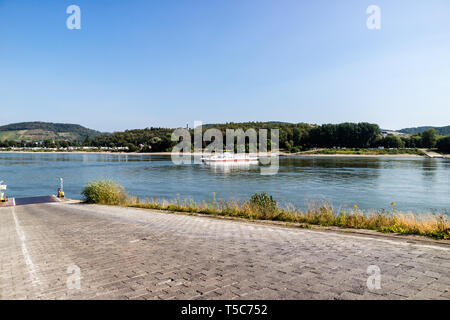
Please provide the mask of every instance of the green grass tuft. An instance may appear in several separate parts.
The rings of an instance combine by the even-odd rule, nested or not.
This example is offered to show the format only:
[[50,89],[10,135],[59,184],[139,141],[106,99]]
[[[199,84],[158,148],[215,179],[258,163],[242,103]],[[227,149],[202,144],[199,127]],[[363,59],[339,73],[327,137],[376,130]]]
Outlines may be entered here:
[[90,203],[110,205],[122,205],[128,203],[130,199],[127,195],[124,188],[112,181],[109,180],[105,181],[97,181],[89,182],[85,187],[82,192],[82,194],[85,198],[86,202]]

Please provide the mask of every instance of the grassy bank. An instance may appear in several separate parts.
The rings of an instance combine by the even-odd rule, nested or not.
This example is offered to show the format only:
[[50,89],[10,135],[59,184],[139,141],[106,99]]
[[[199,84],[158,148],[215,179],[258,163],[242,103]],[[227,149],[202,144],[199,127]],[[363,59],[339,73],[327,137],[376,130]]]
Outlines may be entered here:
[[337,211],[330,205],[326,203],[310,205],[307,210],[301,210],[291,205],[282,207],[270,196],[264,193],[254,195],[247,201],[226,201],[221,199],[217,200],[214,193],[212,200],[197,202],[191,199],[176,199],[172,200],[150,199],[141,200],[140,198],[127,195],[123,188],[111,181],[96,181],[88,184],[83,191],[87,203],[93,203],[151,209],[165,210],[177,212],[196,213],[243,218],[251,220],[267,220],[297,223],[302,227],[307,227],[311,225],[330,226],[346,228],[375,230],[386,233],[396,233],[427,236],[437,239],[450,239],[450,223],[448,216],[436,214],[422,215],[397,212],[394,202],[389,210],[364,212],[356,206],[350,209]]
[[305,154],[328,154],[351,155],[396,155],[409,154],[414,155],[425,156],[425,154],[422,150],[418,149],[363,149],[356,148],[352,149],[323,149],[305,152]]

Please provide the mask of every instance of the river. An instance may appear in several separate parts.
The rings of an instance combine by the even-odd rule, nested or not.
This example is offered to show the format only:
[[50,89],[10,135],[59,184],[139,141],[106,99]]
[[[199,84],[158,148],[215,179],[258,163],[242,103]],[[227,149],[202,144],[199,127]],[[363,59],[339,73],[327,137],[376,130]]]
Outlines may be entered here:
[[312,203],[328,202],[337,208],[352,207],[356,204],[360,209],[389,209],[394,200],[397,210],[421,213],[426,212],[450,213],[450,159],[438,159],[398,157],[281,157],[279,163],[279,172],[274,175],[261,175],[259,165],[242,168],[228,167],[212,167],[201,164],[191,164],[175,165],[169,156],[128,154],[82,154],[34,153],[0,153],[0,179],[9,186],[7,192],[10,197],[22,197],[55,194],[59,185],[59,177],[63,177],[66,196],[73,199],[82,199],[81,191],[86,182],[97,179],[111,179],[123,185],[130,194],[144,197],[157,197],[170,199],[181,198],[192,198],[196,200],[211,200],[215,191],[216,198],[243,200],[247,199],[254,193],[264,191],[272,195],[282,205],[290,203],[303,208]]

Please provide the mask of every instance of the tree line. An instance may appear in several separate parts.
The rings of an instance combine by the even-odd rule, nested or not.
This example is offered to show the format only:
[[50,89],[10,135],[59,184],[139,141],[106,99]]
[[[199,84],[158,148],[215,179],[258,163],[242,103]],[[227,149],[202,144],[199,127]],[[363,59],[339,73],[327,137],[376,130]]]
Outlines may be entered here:
[[[226,143],[225,138],[227,129],[241,129],[245,131],[251,128],[256,130],[263,129],[279,129],[279,148],[288,152],[298,152],[308,150],[312,148],[376,148],[380,147],[389,148],[436,148],[443,152],[450,152],[450,137],[440,137],[433,128],[418,134],[407,136],[401,136],[390,134],[382,134],[378,125],[364,122],[360,123],[350,123],[315,125],[300,123],[295,124],[279,122],[247,122],[242,123],[211,124],[202,126],[203,132],[210,128],[216,128],[222,132],[224,139],[224,146]],[[102,134],[87,138],[83,141],[54,141],[50,139],[40,142],[22,142],[6,141],[0,142],[0,147],[37,147],[58,148],[71,146],[76,147],[89,146],[87,147],[127,148],[129,152],[159,152],[170,151],[179,142],[171,140],[173,129],[153,128],[129,130],[107,134]],[[194,130],[190,130],[193,145]],[[204,141],[203,148],[210,142]]]

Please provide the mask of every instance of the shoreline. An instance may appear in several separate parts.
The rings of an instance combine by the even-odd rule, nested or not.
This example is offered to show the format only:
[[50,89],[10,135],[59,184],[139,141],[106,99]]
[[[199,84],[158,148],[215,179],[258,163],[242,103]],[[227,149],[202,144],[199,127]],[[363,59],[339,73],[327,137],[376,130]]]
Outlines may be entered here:
[[180,212],[249,219],[254,220],[262,220],[279,221],[298,224],[306,227],[314,225],[374,230],[385,233],[396,233],[420,235],[440,239],[450,239],[450,221],[444,213],[429,214],[407,213],[396,210],[395,201],[391,203],[392,208],[387,210],[360,210],[357,205],[347,208],[336,208],[326,202],[318,203],[302,208],[287,205],[278,202],[264,192],[253,194],[249,200],[222,200],[216,201],[215,194],[213,200],[195,201],[189,197],[181,201],[180,197],[170,200],[158,198],[147,198],[143,200],[139,197],[128,194],[124,187],[111,181],[110,180],[88,182],[82,193],[85,199],[86,203],[138,208],[163,210],[173,212]]
[[[288,153],[280,152],[278,155],[281,157],[318,157],[322,158],[336,157],[343,158],[341,157],[352,158],[380,158],[384,157],[393,158],[397,157],[406,158],[428,158],[423,155],[405,153],[399,154],[338,154],[340,153],[332,154],[324,154],[302,153]],[[140,155],[169,156],[173,153],[169,152],[145,152],[141,153],[137,152],[125,152],[89,151],[47,151],[49,152],[41,151],[0,151],[0,154],[94,154],[98,155],[102,154],[107,155]],[[186,155],[192,156],[199,155],[204,155],[201,153],[197,153],[193,152]],[[450,155],[442,155],[442,158],[450,159]],[[251,153],[250,156],[259,155]],[[272,155],[269,152],[267,155],[268,156]],[[179,155],[181,153],[176,153]]]
[[375,158],[386,157],[393,158],[397,157],[408,158],[425,158],[427,157],[421,155],[404,153],[400,154],[352,154],[314,154],[308,153],[310,154],[280,154],[280,156],[291,157],[296,157],[294,156],[303,157],[345,157],[349,158],[353,157],[366,158]]

